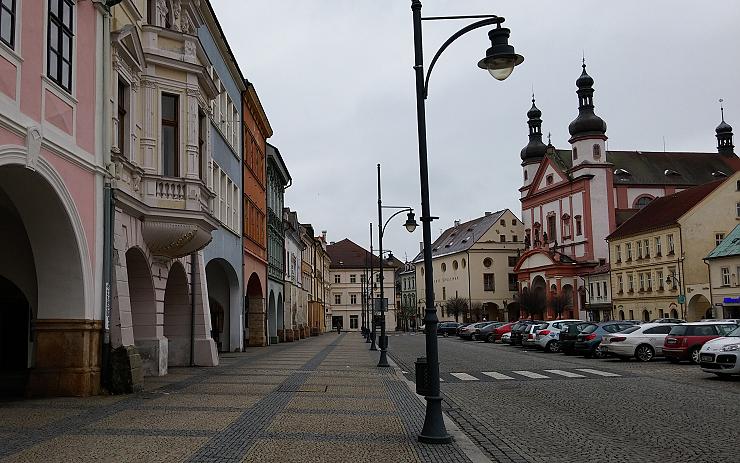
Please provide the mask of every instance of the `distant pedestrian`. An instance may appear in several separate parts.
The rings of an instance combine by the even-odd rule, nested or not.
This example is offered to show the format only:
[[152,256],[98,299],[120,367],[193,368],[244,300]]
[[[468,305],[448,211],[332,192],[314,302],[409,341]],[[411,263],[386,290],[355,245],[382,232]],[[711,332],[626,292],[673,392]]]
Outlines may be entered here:
[[341,334],[341,331],[342,325],[339,321],[336,325],[337,333],[340,334]]

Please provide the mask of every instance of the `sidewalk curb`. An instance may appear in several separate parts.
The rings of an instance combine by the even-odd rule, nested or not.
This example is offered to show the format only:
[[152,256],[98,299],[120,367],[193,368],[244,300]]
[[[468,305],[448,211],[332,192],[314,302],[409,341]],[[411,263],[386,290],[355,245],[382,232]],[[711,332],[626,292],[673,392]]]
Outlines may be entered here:
[[[470,439],[454,422],[447,414],[443,413],[443,417],[446,428],[465,455],[469,458],[472,463],[493,463]],[[397,363],[388,355],[389,364],[394,368],[395,374],[399,379],[403,381],[417,399],[426,405],[424,398],[415,392],[416,386],[414,382],[405,377]]]

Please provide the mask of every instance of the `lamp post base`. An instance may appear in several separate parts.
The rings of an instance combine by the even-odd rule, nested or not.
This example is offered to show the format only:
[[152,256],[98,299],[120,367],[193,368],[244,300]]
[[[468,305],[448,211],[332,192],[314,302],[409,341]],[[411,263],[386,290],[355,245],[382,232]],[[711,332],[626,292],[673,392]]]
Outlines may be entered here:
[[374,333],[371,332],[369,337],[370,339],[371,345],[369,349],[371,351],[376,351],[378,350],[376,346]]
[[453,442],[453,437],[447,433],[442,415],[442,410],[441,406],[442,396],[424,396],[427,402],[424,425],[421,433],[418,437],[419,442],[431,444],[447,444]]
[[380,347],[381,345],[379,362],[377,366],[380,367],[389,367],[387,356],[387,342],[388,344],[387,336],[381,334],[380,341]]

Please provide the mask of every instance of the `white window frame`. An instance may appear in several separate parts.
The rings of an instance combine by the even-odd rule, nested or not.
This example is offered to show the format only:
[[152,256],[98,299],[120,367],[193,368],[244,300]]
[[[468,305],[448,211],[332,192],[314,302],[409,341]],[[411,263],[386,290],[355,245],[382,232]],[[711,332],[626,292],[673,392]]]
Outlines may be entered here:
[[730,272],[728,267],[721,267],[722,286],[730,286]]

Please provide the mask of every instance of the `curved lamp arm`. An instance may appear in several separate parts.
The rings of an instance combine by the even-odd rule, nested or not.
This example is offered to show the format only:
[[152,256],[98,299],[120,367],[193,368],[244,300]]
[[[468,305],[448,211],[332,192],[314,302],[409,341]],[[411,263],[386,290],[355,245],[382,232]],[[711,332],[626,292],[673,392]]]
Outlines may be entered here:
[[428,88],[430,75],[437,61],[442,53],[456,40],[463,35],[476,29],[487,26],[500,24],[505,21],[503,17],[493,16],[471,24],[461,29],[450,37],[439,49],[433,58],[426,74],[424,85],[424,99],[427,99],[428,93]]
[[[410,212],[414,210],[410,207],[406,207],[406,208],[401,209],[390,216],[386,221],[382,228],[382,233],[384,236],[385,230],[386,228],[391,219],[400,214],[406,212]],[[382,206],[386,208],[390,206]]]

